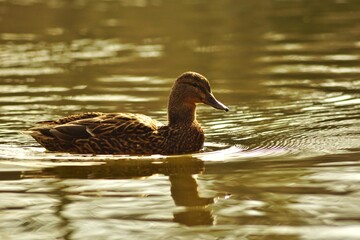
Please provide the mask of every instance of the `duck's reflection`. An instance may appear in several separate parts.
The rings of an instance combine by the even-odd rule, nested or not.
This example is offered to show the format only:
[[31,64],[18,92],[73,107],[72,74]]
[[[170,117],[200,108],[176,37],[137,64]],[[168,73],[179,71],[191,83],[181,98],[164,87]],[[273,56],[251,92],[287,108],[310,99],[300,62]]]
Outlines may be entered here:
[[169,176],[171,195],[174,201],[175,205],[182,208],[173,213],[174,217],[173,221],[190,226],[197,225],[212,225],[214,221],[211,210],[208,206],[214,202],[214,198],[208,198],[200,197],[198,191],[198,184],[193,175],[201,173],[204,169],[204,161],[193,157],[173,158],[157,159],[128,159],[108,160],[84,166],[84,165],[69,164],[46,168],[38,171],[28,171],[22,173],[21,178],[45,178],[66,179],[70,178],[75,179],[127,179],[151,176],[155,174],[161,174]]
[[174,213],[174,221],[180,223],[190,226],[199,225],[212,225],[214,220],[210,209],[205,207],[214,202],[214,198],[207,198],[199,197],[197,187],[198,187],[197,183],[195,179],[192,175],[184,174],[176,174],[168,176],[171,183],[171,194],[174,201],[177,206],[182,206],[186,208],[182,211]]

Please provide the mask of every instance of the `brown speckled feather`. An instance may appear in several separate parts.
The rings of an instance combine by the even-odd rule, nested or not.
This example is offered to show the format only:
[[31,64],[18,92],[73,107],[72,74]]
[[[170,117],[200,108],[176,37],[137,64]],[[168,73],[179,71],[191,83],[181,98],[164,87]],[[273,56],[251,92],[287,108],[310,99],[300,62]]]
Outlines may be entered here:
[[48,150],[74,153],[95,154],[176,154],[197,152],[203,147],[204,139],[204,133],[196,119],[195,111],[197,103],[204,103],[223,110],[228,111],[227,107],[215,99],[211,92],[209,84],[205,77],[193,72],[188,72],[181,75],[174,84],[169,101],[168,110],[169,124],[166,126],[155,120],[147,116],[141,114],[123,113],[108,113],[92,112],[68,116],[57,120],[40,122],[41,126],[33,127],[26,131]]
[[104,114],[105,113],[95,112],[89,112],[85,113],[72,115],[66,117],[51,121],[43,121],[37,123],[39,124],[63,124],[74,121],[82,119],[91,118],[99,116]]
[[151,154],[159,151],[159,149],[166,142],[166,138],[158,133],[158,127],[162,126],[161,123],[141,114],[120,113],[116,114],[94,113],[86,113],[82,115],[74,115],[51,122],[40,122],[44,125],[28,129],[29,133],[42,145],[49,150],[65,151],[75,153],[112,154]]

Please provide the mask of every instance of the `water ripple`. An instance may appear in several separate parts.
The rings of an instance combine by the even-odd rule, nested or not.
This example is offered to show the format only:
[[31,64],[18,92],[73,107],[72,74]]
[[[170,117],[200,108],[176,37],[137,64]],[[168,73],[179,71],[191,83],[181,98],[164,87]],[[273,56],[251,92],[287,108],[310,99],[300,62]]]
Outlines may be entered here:
[[59,92],[65,92],[70,90],[69,88],[63,87],[45,86],[33,87],[26,85],[7,85],[1,84],[0,87],[0,92],[5,94],[22,93],[26,92],[29,93],[40,93]]
[[83,102],[111,101],[118,102],[139,102],[154,101],[158,99],[155,97],[139,97],[127,95],[119,95],[105,94],[101,94],[99,95],[84,95],[70,96],[65,98],[65,99],[78,101]]
[[[76,39],[69,43],[52,43],[48,42],[34,43],[30,42],[23,44],[0,44],[0,66],[3,67],[0,71],[0,76],[30,76],[62,73],[66,70],[62,66],[74,63],[78,67],[82,66],[128,62],[138,58],[161,57],[163,48],[160,44],[144,44],[138,45],[126,43],[122,43],[117,39]],[[53,67],[39,67],[39,65],[55,66]]]
[[265,71],[270,73],[279,74],[286,74],[290,73],[294,74],[299,73],[324,73],[329,74],[327,73],[342,74],[347,74],[360,73],[360,67],[355,66],[351,67],[339,67],[324,65],[319,65],[295,64],[291,64],[284,65],[286,64],[282,65],[277,65],[267,69]]
[[0,71],[0,77],[19,76],[35,76],[46,75],[59,74],[64,72],[64,69],[60,68],[42,67],[43,68],[38,67],[34,68],[24,67],[22,68],[1,68]]
[[125,83],[145,83],[148,85],[159,84],[166,83],[174,80],[172,79],[168,79],[156,77],[144,76],[121,75],[113,75],[111,76],[101,77],[97,79],[97,81],[105,83],[114,83],[118,82]]

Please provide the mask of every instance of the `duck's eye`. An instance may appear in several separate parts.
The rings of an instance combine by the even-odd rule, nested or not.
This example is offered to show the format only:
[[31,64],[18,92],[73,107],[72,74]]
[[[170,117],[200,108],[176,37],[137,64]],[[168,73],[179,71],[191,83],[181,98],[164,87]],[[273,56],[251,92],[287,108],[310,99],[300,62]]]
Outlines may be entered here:
[[195,83],[190,83],[193,87],[197,87],[199,86]]

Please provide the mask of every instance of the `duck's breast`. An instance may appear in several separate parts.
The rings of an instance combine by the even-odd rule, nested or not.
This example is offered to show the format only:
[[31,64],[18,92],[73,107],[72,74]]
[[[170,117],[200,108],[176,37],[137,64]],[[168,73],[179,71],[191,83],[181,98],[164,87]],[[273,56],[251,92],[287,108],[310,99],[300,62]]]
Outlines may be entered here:
[[159,134],[162,134],[166,138],[164,150],[164,154],[175,154],[192,153],[197,152],[203,148],[204,140],[204,133],[201,127],[197,124],[193,124],[192,126],[167,126],[159,128]]

